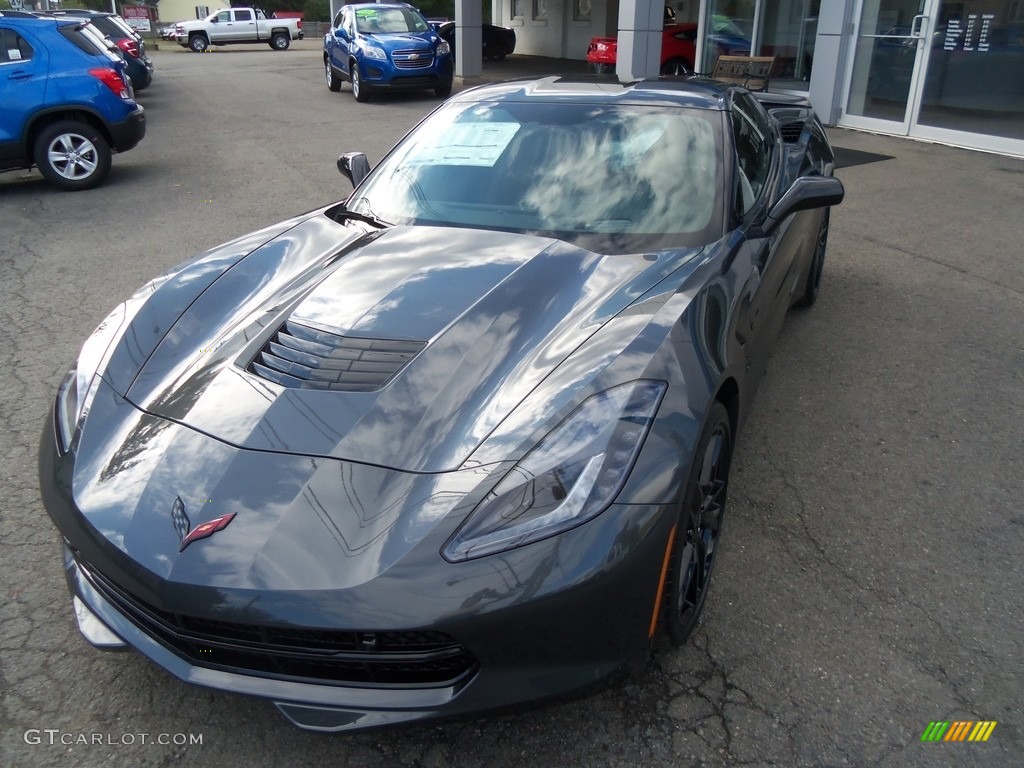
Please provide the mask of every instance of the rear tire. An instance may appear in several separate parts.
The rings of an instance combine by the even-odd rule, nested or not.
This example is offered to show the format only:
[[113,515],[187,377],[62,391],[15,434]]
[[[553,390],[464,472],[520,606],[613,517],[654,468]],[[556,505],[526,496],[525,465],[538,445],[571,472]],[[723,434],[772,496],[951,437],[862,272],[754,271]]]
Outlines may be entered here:
[[37,138],[34,147],[34,157],[36,164],[44,178],[56,187],[68,191],[77,191],[97,187],[107,176],[111,166],[111,151],[105,138],[98,130],[86,123],[74,120],[68,120],[55,123],[45,128]]
[[675,647],[684,644],[698,624],[708,593],[718,548],[722,522],[724,517],[732,443],[731,423],[726,407],[714,400],[697,444],[679,515],[671,557],[672,576],[667,587],[664,601],[667,606],[667,626],[670,640]]
[[691,75],[693,72],[691,65],[685,59],[679,58],[672,58],[664,63],[661,68],[661,75],[678,76],[684,76]]
[[205,36],[197,34],[191,36],[189,39],[189,47],[191,51],[200,53],[204,52],[208,49],[209,45],[208,41]]
[[807,308],[814,305],[818,297],[827,247],[829,227],[830,209],[825,209],[823,213],[814,253],[811,260],[811,265],[803,295],[796,302],[797,306]]
[[290,46],[291,39],[287,33],[281,32],[277,32],[272,35],[269,45],[272,49],[280,51],[287,50]]
[[341,90],[342,81],[340,77],[338,77],[332,65],[331,65],[329,57],[325,57],[325,70],[327,86],[330,91],[337,92]]

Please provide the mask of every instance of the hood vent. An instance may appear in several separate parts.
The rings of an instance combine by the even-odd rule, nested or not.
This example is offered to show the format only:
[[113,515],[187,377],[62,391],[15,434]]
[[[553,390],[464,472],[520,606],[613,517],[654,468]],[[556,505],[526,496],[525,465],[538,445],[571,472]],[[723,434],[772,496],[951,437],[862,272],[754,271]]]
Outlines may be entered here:
[[803,132],[804,125],[804,121],[796,121],[792,122],[784,123],[780,126],[780,131],[783,142],[792,144],[799,143]]
[[377,391],[390,381],[427,343],[419,341],[374,339],[339,335],[319,330],[288,320],[266,343],[248,367],[248,371],[262,378],[288,388],[356,392]]

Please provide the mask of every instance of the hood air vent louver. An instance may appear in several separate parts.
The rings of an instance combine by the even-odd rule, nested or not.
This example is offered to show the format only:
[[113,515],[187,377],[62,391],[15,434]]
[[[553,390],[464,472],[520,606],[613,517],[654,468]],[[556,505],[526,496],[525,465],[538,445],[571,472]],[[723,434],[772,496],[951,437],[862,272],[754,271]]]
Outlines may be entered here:
[[800,141],[805,123],[801,122],[791,122],[782,124],[780,127],[781,136],[784,143],[796,144]]
[[285,387],[329,391],[365,392],[379,390],[398,373],[427,343],[419,341],[377,339],[343,336],[319,330],[289,320],[270,338],[247,368],[249,372]]

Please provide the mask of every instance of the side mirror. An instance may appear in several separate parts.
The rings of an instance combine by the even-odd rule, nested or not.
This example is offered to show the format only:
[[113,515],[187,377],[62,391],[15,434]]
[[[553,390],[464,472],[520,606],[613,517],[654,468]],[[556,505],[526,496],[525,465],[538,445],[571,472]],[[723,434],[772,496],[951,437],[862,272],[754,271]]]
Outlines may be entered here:
[[210,19],[210,23],[214,23],[215,24],[219,23],[219,17],[215,16]]
[[844,200],[845,191],[842,182],[837,178],[829,176],[804,176],[796,179],[794,183],[772,207],[761,227],[762,232],[767,236],[787,217],[797,212],[801,211],[838,205]]
[[367,157],[364,153],[354,152],[342,154],[338,157],[337,164],[338,170],[351,181],[353,187],[358,186],[361,182],[370,172],[370,168]]

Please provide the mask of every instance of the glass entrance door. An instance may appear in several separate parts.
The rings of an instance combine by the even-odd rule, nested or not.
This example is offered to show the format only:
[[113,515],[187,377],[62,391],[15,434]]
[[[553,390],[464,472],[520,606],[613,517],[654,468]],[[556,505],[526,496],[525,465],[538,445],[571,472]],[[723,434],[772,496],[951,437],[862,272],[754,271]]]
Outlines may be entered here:
[[909,133],[922,71],[928,48],[925,44],[925,37],[931,34],[928,10],[935,0],[863,0],[849,76],[844,123],[852,126],[903,134]]
[[860,0],[855,42],[848,64],[845,109],[839,124],[851,127],[918,137],[965,146],[1024,156],[1024,0]]

